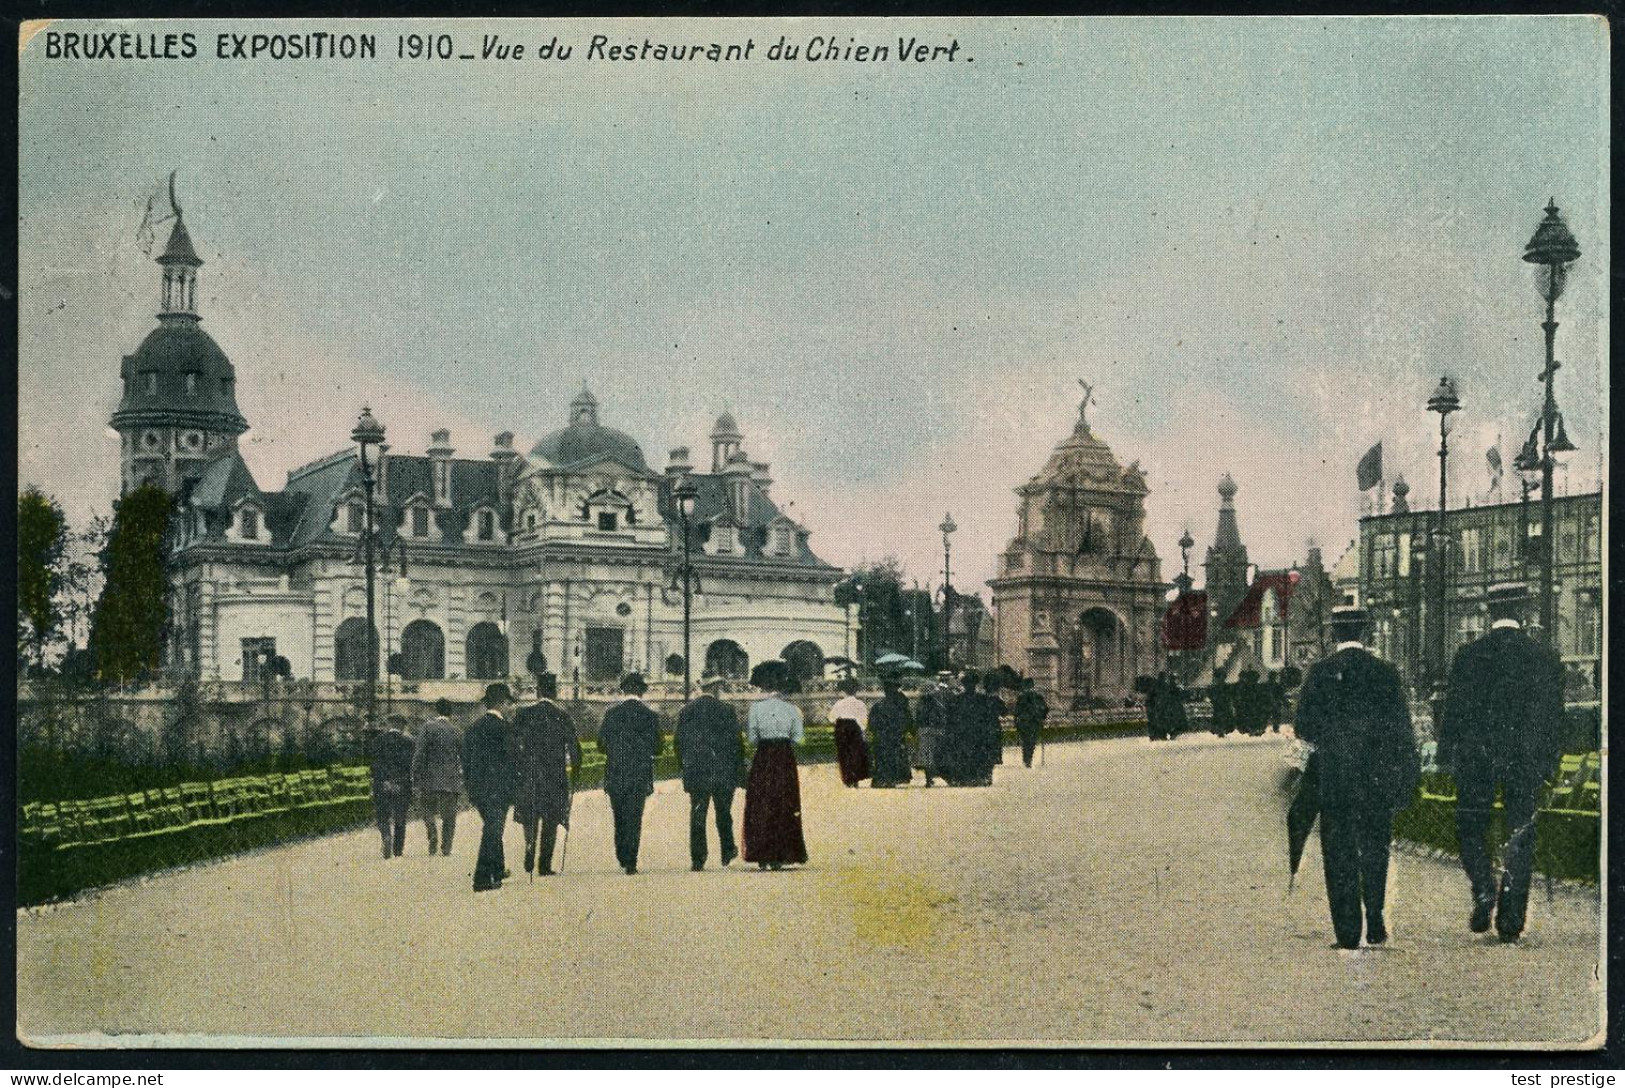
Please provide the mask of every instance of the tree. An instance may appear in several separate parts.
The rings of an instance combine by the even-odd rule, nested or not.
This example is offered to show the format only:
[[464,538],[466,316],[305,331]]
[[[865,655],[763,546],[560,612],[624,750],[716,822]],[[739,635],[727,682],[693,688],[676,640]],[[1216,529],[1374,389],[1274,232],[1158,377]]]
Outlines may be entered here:
[[99,559],[104,582],[92,621],[91,642],[99,678],[121,682],[144,678],[159,666],[168,620],[167,547],[173,501],[164,489],[146,483],[119,500],[110,531]]
[[62,612],[58,602],[63,582],[67,537],[66,519],[59,504],[31,485],[18,496],[18,637],[20,658],[24,645],[31,652],[34,668],[44,669],[48,647],[62,638]]
[[844,606],[850,601],[862,625],[858,655],[864,665],[872,665],[875,658],[892,651],[910,652],[913,644],[913,633],[909,618],[904,611],[903,570],[900,561],[893,556],[856,569],[837,590],[836,604]]

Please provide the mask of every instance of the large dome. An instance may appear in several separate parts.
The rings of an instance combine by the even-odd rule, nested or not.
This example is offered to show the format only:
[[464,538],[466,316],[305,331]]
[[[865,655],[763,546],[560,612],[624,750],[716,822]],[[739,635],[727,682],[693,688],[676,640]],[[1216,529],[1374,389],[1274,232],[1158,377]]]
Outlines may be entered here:
[[565,468],[610,455],[641,472],[649,471],[641,449],[635,440],[623,432],[586,420],[578,420],[569,426],[548,435],[537,442],[531,451],[531,458],[543,460],[553,467]]
[[235,371],[227,356],[195,320],[167,319],[151,332],[133,354],[125,357],[121,370],[124,381],[123,397],[113,423],[150,414],[206,417],[212,424],[247,429],[235,400]]

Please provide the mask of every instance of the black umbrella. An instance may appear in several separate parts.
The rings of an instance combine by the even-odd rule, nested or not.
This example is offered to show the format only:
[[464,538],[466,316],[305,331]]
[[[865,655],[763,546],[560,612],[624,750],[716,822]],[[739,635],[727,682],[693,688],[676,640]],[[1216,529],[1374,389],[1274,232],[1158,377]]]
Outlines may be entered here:
[[1292,889],[1307,839],[1320,812],[1320,801],[1318,781],[1320,770],[1318,752],[1311,752],[1299,780],[1296,793],[1286,814],[1289,851],[1289,894]]

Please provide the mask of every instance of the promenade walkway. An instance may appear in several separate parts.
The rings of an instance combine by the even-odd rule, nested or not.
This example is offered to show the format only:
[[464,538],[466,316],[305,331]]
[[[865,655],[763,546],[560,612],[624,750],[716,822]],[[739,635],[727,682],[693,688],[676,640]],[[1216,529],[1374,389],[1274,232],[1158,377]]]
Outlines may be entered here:
[[[651,1042],[1032,1045],[1377,1042],[1582,1046],[1601,1026],[1598,892],[1561,886],[1552,904],[1537,887],[1528,938],[1513,947],[1468,932],[1466,882],[1454,864],[1396,852],[1387,947],[1346,953],[1333,949],[1314,839],[1296,892],[1286,895],[1282,740],[1191,736],[1165,745],[1124,738],[1050,747],[1045,766],[1026,771],[1010,750],[991,790],[843,790],[830,765],[802,769],[810,866],[772,874],[741,866],[690,873],[686,845],[686,800],[676,783],[660,783],[646,816],[642,874],[628,878],[614,866],[606,798],[581,794],[564,875],[477,896],[468,891],[479,821],[465,815],[452,858],[425,857],[421,825],[413,825],[407,857],[385,864],[368,829],[133,882],[76,902],[18,913],[18,1029],[39,1045],[237,1045],[320,1039],[339,1045],[474,1045],[510,1040],[647,1045]],[[521,849],[517,827],[509,827],[510,859]]]

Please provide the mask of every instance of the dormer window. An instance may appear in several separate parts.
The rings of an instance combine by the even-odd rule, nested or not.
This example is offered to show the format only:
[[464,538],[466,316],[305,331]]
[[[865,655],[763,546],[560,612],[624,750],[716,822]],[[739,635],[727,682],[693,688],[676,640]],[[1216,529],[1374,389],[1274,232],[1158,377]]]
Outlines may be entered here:
[[734,543],[735,531],[731,525],[721,525],[716,527],[716,553],[726,555],[735,552]]
[[769,532],[768,546],[770,553],[776,556],[788,556],[791,552],[791,534],[788,526],[780,524],[772,527]]
[[415,537],[427,537],[429,533],[429,511],[425,508],[420,506],[412,508],[411,515],[411,534]]
[[536,515],[534,511],[526,513],[525,520],[525,525],[528,530],[534,530],[536,526]]
[[251,507],[245,507],[240,511],[239,520],[239,536],[244,540],[258,540],[260,531],[260,519],[259,512]]
[[495,533],[495,517],[494,512],[487,510],[480,510],[477,515],[477,538],[481,541],[490,541],[494,539]]
[[148,372],[147,375],[146,391],[149,396],[154,396],[158,394],[158,374],[155,372]]
[[188,372],[185,376],[185,391],[187,396],[191,397],[195,397],[197,392],[197,374]]
[[364,505],[360,502],[350,502],[346,508],[346,531],[352,534],[359,534],[363,532],[365,515]]
[[597,527],[600,531],[613,532],[618,529],[618,516],[616,512],[610,511],[598,511],[597,516]]

